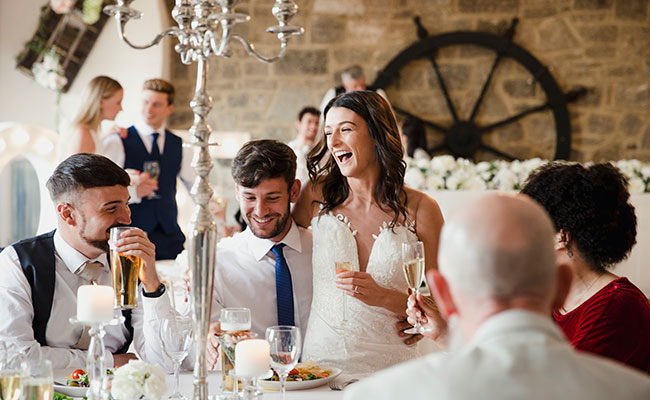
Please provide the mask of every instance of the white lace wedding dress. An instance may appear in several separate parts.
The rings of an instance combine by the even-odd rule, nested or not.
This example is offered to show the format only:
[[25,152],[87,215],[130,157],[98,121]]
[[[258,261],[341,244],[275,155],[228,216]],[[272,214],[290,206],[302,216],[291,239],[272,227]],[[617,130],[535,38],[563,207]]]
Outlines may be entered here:
[[[334,285],[336,261],[351,261],[355,270],[359,270],[359,261],[355,237],[346,217],[329,213],[312,219],[313,241],[313,300],[303,348],[302,361],[312,360],[320,364],[339,367],[347,374],[367,374],[421,356],[419,345],[406,346],[395,330],[396,314],[382,308],[370,306],[345,294]],[[369,258],[366,270],[380,286],[406,292],[407,286],[401,264],[401,243],[405,241],[417,241],[417,237],[411,229],[398,225],[392,233],[385,222],[378,230]],[[343,321],[345,296],[347,305],[347,323]]]

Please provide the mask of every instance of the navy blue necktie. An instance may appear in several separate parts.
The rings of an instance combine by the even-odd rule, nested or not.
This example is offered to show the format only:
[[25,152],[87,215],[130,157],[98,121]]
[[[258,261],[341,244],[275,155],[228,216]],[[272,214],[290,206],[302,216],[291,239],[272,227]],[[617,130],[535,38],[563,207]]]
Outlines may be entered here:
[[160,152],[159,147],[157,141],[159,134],[158,132],[154,132],[153,134],[152,132],[152,144],[151,157],[155,160],[161,159],[160,158]]
[[294,309],[292,283],[291,275],[285,258],[283,254],[283,247],[286,245],[281,243],[273,246],[272,250],[276,258],[275,272],[276,280],[276,294],[277,302],[278,324],[281,325],[286,325],[295,326],[294,317]]

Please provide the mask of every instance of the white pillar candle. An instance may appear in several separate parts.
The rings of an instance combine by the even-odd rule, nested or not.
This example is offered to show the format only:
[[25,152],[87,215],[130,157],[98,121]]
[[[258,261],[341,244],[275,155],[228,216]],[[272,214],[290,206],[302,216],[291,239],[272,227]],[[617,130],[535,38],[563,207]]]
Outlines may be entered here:
[[235,373],[238,377],[247,378],[252,378],[262,376],[268,373],[269,369],[270,347],[269,343],[265,340],[259,339],[244,340],[236,344],[235,351]]
[[113,289],[109,286],[93,285],[84,285],[79,287],[77,294],[77,320],[84,322],[107,322],[114,318],[114,308],[115,297]]

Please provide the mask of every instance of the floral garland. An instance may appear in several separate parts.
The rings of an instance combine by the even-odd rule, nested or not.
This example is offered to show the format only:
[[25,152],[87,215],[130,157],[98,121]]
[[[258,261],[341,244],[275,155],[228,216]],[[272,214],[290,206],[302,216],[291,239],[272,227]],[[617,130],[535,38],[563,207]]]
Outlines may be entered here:
[[[475,164],[469,160],[461,158],[457,159],[450,155],[444,155],[431,158],[426,157],[408,158],[406,173],[404,179],[406,185],[423,191],[446,190],[520,190],[531,172],[550,161],[537,158],[521,161],[517,160],[510,162],[501,160],[485,161]],[[629,193],[639,193],[650,192],[650,164],[645,164],[637,160],[622,160],[610,162],[626,176],[629,182]],[[589,161],[585,166],[592,165]]]

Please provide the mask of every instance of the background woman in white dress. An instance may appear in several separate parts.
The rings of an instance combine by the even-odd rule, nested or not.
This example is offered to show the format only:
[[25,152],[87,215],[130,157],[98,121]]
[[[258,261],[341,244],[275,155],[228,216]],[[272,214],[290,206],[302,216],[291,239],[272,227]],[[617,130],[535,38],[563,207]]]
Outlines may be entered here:
[[82,97],[79,109],[70,128],[62,134],[59,141],[58,152],[59,159],[64,159],[73,154],[80,153],[102,153],[102,141],[100,137],[100,125],[103,119],[113,121],[122,108],[123,89],[119,82],[107,76],[97,76],[91,80]]
[[[312,308],[305,339],[303,358],[340,367],[350,374],[369,373],[420,356],[418,345],[406,346],[395,327],[399,315],[405,315],[408,288],[402,271],[401,254],[402,241],[424,241],[427,270],[436,267],[438,241],[443,218],[436,202],[424,193],[404,186],[405,163],[397,123],[389,105],[380,95],[370,91],[355,91],[342,94],[330,101],[324,111],[324,136],[308,156],[308,165],[311,182],[306,185],[294,210],[294,217],[299,225],[312,226],[314,246],[313,252],[314,288]],[[351,262],[354,271],[335,274],[335,262]]]

